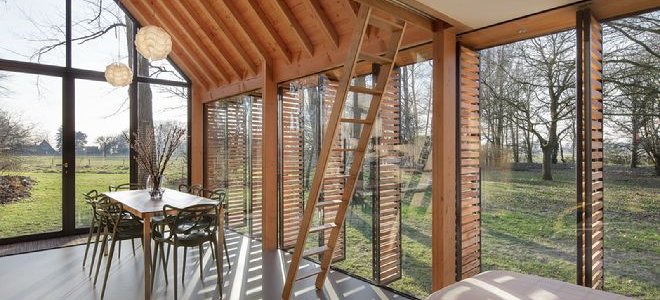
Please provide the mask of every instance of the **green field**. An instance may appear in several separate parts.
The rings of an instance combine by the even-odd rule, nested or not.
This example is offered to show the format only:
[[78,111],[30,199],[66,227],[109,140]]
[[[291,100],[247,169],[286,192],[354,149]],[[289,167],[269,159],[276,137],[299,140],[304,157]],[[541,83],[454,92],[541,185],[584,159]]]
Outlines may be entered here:
[[[484,170],[483,191],[483,270],[498,269],[509,270],[555,278],[571,283],[575,282],[575,204],[574,171],[568,169],[554,171],[555,180],[551,182],[540,180],[540,171],[518,171]],[[660,179],[643,172],[632,174],[622,167],[608,167],[605,172],[606,229],[605,242],[605,266],[606,290],[644,299],[660,299],[660,233],[656,227],[660,218]],[[0,205],[0,238],[59,230],[61,221],[61,176],[57,160],[49,157],[25,157],[23,166],[17,174],[29,176],[37,180],[32,197],[18,202]],[[402,208],[403,278],[391,283],[391,287],[422,298],[429,294],[431,285],[431,236],[430,187],[403,198]],[[348,216],[346,259],[335,266],[369,279],[372,278],[371,203],[367,201],[362,203],[354,202]],[[126,157],[86,157],[77,161],[78,171],[76,176],[77,194],[92,189],[106,190],[108,185],[128,182],[128,161]],[[77,224],[84,227],[88,222],[88,209],[81,198],[76,196]],[[169,170],[168,179],[179,178],[186,165],[177,160]],[[404,175],[403,182],[409,181],[409,176]]]
[[[19,169],[7,175],[17,175],[28,176],[37,181],[32,190],[32,197],[15,202],[0,205],[0,238],[3,238],[30,234],[57,231],[61,230],[62,216],[62,179],[60,161],[60,157],[32,156],[25,156]],[[82,197],[82,193],[94,189],[102,192],[107,191],[109,185],[115,185],[129,182],[129,161],[127,156],[111,156],[104,158],[100,156],[84,156],[76,161],[76,221],[76,227],[88,227],[90,215],[89,208]],[[168,167],[166,174],[167,180],[174,185],[186,174],[185,160],[179,159],[173,161]]]

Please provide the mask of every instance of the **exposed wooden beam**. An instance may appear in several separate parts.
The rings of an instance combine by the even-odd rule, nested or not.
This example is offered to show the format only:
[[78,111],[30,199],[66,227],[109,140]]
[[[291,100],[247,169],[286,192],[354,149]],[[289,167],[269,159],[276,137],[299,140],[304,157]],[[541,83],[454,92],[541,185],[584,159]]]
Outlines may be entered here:
[[263,107],[263,120],[262,169],[263,178],[262,185],[262,192],[263,198],[262,207],[263,211],[262,216],[262,246],[263,250],[276,250],[278,243],[278,227],[277,223],[278,207],[278,143],[278,95],[277,82],[274,80],[273,71],[269,61],[262,65],[263,85],[262,91]]
[[263,87],[263,75],[261,74],[255,77],[244,79],[240,81],[218,87],[208,90],[205,94],[200,100],[204,102],[209,102],[234,96],[257,90]]
[[434,150],[432,154],[432,164],[433,170],[432,179],[434,183],[432,192],[432,291],[438,290],[454,282],[456,277],[456,204],[458,200],[456,196],[456,175],[457,149],[456,139],[457,131],[456,50],[456,37],[454,28],[440,24],[434,34],[433,41],[433,76],[432,93],[433,99],[432,120],[432,144]]
[[[220,2],[225,5],[225,6],[234,20],[238,23],[240,29],[245,37],[251,41],[253,45],[257,48],[263,59],[267,61],[272,59],[269,52],[264,45],[259,42],[256,34],[240,15],[240,11],[236,7],[231,1],[224,0]],[[209,1],[204,0],[200,0],[206,8],[215,13],[215,11]]]
[[[215,65],[209,67],[209,62],[213,60],[204,52],[200,51],[199,47],[191,46],[196,44],[194,40],[186,30],[182,30],[183,27],[179,25],[175,18],[165,13],[160,13],[156,14],[152,14],[153,20],[167,31],[172,37],[173,42],[176,40],[186,45],[182,47],[185,50],[193,60],[197,61],[197,64],[202,72],[211,74],[214,78],[213,82],[216,86],[229,81],[226,75]],[[147,12],[154,10],[142,1],[134,1],[139,7],[137,8]],[[161,2],[157,1],[152,4],[155,5],[159,4]],[[202,64],[198,60],[202,60]],[[166,19],[165,15],[168,15]]]
[[312,44],[309,38],[302,27],[300,23],[290,9],[284,0],[275,0],[276,5],[292,27],[296,37],[300,43],[303,49],[309,56],[313,56],[314,49]]
[[275,29],[274,27],[267,18],[264,11],[256,0],[248,0],[249,5],[257,17],[257,19],[262,25],[266,30],[271,38],[277,44],[276,49],[283,57],[286,61],[290,64],[292,60],[292,56],[290,51],[287,46],[287,44]]
[[[246,73],[257,74],[257,68],[244,50],[240,47],[238,47],[234,40],[230,39],[227,33],[212,26],[208,26],[201,20],[204,13],[194,7],[192,1],[173,1],[173,3],[180,5],[179,10],[185,12],[192,21],[199,28],[203,30],[207,38],[213,42],[212,38],[215,37],[228,42],[224,43],[230,47],[234,55],[238,57]],[[231,52],[226,47],[224,53]],[[244,78],[246,74],[242,74],[241,78]],[[216,42],[213,45],[221,44]]]
[[[179,58],[174,60],[179,62],[179,66],[184,70],[188,70],[190,71],[186,74],[206,88],[210,86],[216,85],[216,80],[211,77],[207,72],[203,72],[203,69],[187,49],[181,46],[179,40],[173,39],[172,53],[169,55]],[[133,17],[134,17],[143,25],[158,24],[144,15],[145,10],[141,7],[137,1],[132,1],[122,0],[122,4],[127,8]]]
[[204,104],[201,100],[205,92],[204,88],[197,84],[193,84],[191,90],[192,101],[190,109],[191,111],[191,125],[190,132],[191,154],[190,152],[191,160],[191,184],[203,184],[204,176],[204,161],[203,163],[204,155],[204,126],[203,122],[204,118],[203,113],[203,108]]
[[398,2],[436,18],[439,20],[443,21],[456,28],[457,33],[465,32],[473,29],[472,27],[468,26],[462,22],[449,16],[437,10],[432,8],[427,5],[416,0],[396,0]]
[[434,23],[438,20],[433,20],[415,13],[393,4],[386,1],[380,0],[353,0],[364,5],[368,5],[395,17],[403,19],[418,27],[419,27],[429,32],[434,32]]
[[184,30],[188,32],[190,37],[194,38],[194,36],[190,35],[190,32],[194,32],[197,37],[196,41],[201,41],[202,45],[203,45],[212,52],[207,55],[213,58],[218,58],[224,64],[225,68],[231,72],[236,77],[237,81],[243,77],[242,71],[238,68],[236,63],[228,59],[227,53],[226,49],[221,49],[218,42],[212,40],[213,34],[208,31],[208,27],[201,27],[195,16],[191,15],[181,4],[179,1],[173,1],[168,5],[163,5],[168,8],[170,15],[177,20]]
[[334,26],[328,17],[318,0],[308,0],[307,2],[312,11],[317,18],[320,24],[321,30],[325,35],[327,39],[331,42],[331,46],[334,46],[335,49],[339,47],[339,36]]

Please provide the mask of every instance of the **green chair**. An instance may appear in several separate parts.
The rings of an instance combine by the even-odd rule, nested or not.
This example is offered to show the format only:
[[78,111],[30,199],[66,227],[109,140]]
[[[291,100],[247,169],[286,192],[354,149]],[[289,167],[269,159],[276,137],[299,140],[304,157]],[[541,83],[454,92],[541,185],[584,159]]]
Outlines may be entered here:
[[[224,189],[212,189],[214,190],[204,188],[200,188],[197,192],[197,196],[208,198],[214,200],[223,205],[223,211],[226,211],[226,206],[225,199],[226,195]],[[225,248],[225,253],[229,269],[231,269],[231,265],[230,263],[229,256],[227,248],[226,240],[223,240],[224,250]],[[218,220],[213,220],[216,222]]]
[[[98,202],[102,199],[102,195],[96,190],[92,190],[88,192],[83,194],[85,201],[91,208],[91,222],[89,228],[89,232],[86,244],[85,252],[83,261],[82,266],[85,266],[92,238],[96,232],[96,238],[94,242],[94,252],[93,252],[91,265],[93,266],[100,237],[100,233],[102,229],[100,221],[96,212],[96,206]],[[90,276],[91,272],[92,267],[90,270]]]
[[99,217],[100,221],[104,226],[104,235],[98,259],[96,272],[94,280],[94,284],[96,284],[105,248],[110,238],[111,242],[109,252],[106,261],[106,266],[101,296],[103,300],[109,273],[115,248],[117,242],[123,240],[132,240],[136,238],[143,238],[143,225],[139,220],[132,218],[126,218],[123,208],[122,203],[111,202],[108,198],[104,198],[108,200],[99,201],[96,205],[96,211]]
[[[217,247],[217,232],[218,228],[216,218],[219,213],[218,209],[220,204],[201,204],[182,209],[168,205],[163,206],[163,214],[175,212],[172,217],[168,217],[156,222],[152,234],[152,238],[157,245],[152,258],[155,265],[151,267],[154,272],[159,249],[163,251],[162,245],[166,244],[170,245],[174,248],[173,261],[174,290],[175,300],[178,296],[177,280],[178,260],[178,247],[184,247],[184,251],[191,247],[198,247],[200,255],[200,276],[203,276],[203,266],[201,260],[201,256],[203,252],[203,246],[206,242],[210,244],[210,249],[213,253]],[[220,289],[220,293],[222,293],[222,267],[219,260],[215,259],[218,272],[217,282]],[[186,252],[184,252],[184,256],[182,278],[182,283],[185,276]]]
[[114,185],[109,185],[109,191],[112,192],[126,190],[145,189],[144,188],[141,184],[135,183],[122,183],[124,184]]

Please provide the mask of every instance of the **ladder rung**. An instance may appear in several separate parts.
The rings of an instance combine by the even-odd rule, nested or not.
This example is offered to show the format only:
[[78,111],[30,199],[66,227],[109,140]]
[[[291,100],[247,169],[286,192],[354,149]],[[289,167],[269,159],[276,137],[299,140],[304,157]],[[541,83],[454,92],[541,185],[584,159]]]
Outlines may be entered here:
[[359,59],[373,62],[382,65],[392,63],[392,59],[378,55],[370,54],[372,53],[361,52],[359,55]]
[[349,175],[341,175],[339,176],[332,176],[324,177],[324,180],[328,181],[333,180],[341,179],[345,179],[351,176]]
[[343,202],[340,200],[323,200],[325,201],[321,201],[317,202],[316,206],[317,208],[321,208],[326,206],[335,205],[341,204]]
[[311,233],[322,231],[336,227],[337,226],[333,223],[327,223],[319,226],[313,227],[308,231]]
[[309,267],[311,268],[304,269],[301,271],[299,271],[297,275],[295,280],[298,281],[315,275],[320,273],[321,272],[321,268],[313,268]]
[[341,118],[340,121],[346,123],[366,124],[371,124],[374,122],[369,122],[368,120],[364,119],[359,119],[345,118]]
[[372,14],[370,19],[369,20],[369,24],[383,29],[392,30],[399,30],[403,29],[403,25],[399,24],[394,21],[383,18],[377,15]]
[[348,152],[352,151],[356,152],[359,150],[355,148],[333,148],[332,151],[343,152]]
[[325,244],[324,246],[321,246],[305,250],[303,253],[303,257],[312,256],[310,255],[320,254],[328,250],[328,248]]
[[377,95],[381,95],[384,93],[381,91],[369,88],[358,86],[350,86],[349,89],[352,92],[366,94]]

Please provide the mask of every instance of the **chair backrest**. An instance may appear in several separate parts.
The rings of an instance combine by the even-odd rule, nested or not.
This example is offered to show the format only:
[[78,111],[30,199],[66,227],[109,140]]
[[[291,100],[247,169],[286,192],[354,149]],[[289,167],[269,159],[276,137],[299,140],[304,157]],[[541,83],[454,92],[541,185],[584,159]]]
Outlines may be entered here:
[[180,192],[189,193],[191,192],[191,187],[186,184],[180,184],[178,187],[178,191]]
[[200,191],[203,190],[203,186],[198,184],[196,184],[191,186],[190,185],[189,193],[195,195],[200,195]]
[[211,189],[202,188],[197,195],[198,196],[208,198],[219,202],[220,203],[224,203],[226,195],[224,189],[215,189],[211,190]]
[[215,216],[218,214],[218,205],[210,204],[200,204],[192,206],[183,209],[168,205],[163,206],[163,213],[165,214],[175,210],[176,213],[171,224],[170,233],[175,239],[178,234],[185,235],[202,231],[211,234],[216,232],[217,228],[217,224]]
[[123,183],[125,184],[114,185],[110,185],[109,187],[109,191],[112,192],[117,191],[126,190],[143,189],[143,186],[141,184],[135,183]]
[[111,201],[110,198],[104,196],[95,204],[95,213],[99,220],[107,226],[113,228],[113,232],[117,227],[122,217],[123,207],[121,203]]
[[110,202],[109,197],[108,199],[105,195],[101,194],[96,190],[91,190],[88,192],[83,194],[86,203],[89,204],[92,211],[92,215],[96,220],[100,220],[100,217],[97,211],[97,207],[99,203],[101,203]]

